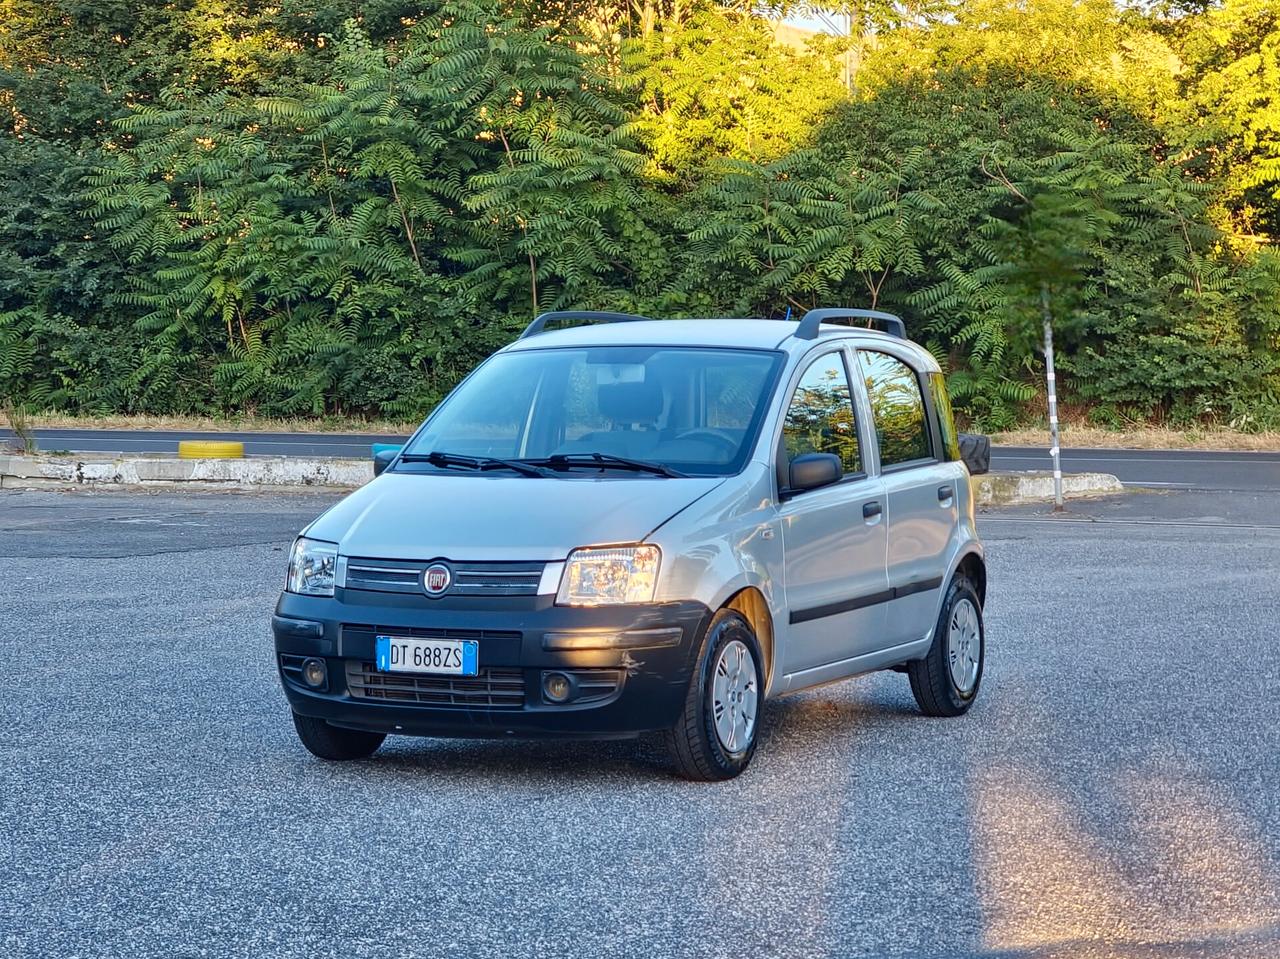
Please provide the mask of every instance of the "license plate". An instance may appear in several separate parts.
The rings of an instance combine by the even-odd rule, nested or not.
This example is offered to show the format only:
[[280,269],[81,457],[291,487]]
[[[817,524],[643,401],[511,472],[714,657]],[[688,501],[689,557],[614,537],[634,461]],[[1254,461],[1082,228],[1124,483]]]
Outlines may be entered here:
[[474,676],[478,674],[478,642],[472,641],[425,639],[381,635],[376,637],[376,667],[379,671]]

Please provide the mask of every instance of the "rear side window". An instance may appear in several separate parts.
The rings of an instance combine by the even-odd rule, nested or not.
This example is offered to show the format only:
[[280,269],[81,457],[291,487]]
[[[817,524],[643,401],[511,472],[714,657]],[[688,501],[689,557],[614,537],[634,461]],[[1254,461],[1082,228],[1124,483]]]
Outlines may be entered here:
[[933,458],[924,402],[919,377],[909,365],[893,356],[875,351],[859,351],[877,434],[882,468],[890,468],[896,465]]
[[783,432],[785,449],[788,462],[799,455],[818,452],[834,454],[840,458],[845,475],[861,473],[863,469],[849,382],[841,353],[831,352],[817,359],[806,370],[796,388],[787,411]]
[[958,436],[944,375],[940,372],[929,374],[929,383],[934,407],[938,420],[944,455],[947,460],[955,461],[961,459]]

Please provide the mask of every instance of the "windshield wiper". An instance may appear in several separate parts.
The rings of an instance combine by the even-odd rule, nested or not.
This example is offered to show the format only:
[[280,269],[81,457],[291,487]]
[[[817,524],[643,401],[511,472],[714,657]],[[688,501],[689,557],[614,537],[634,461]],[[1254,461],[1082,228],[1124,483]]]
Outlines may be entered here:
[[406,462],[426,462],[441,468],[461,467],[479,471],[498,469],[506,469],[526,477],[545,477],[553,475],[543,468],[531,462],[519,460],[510,460],[493,457],[476,457],[440,451],[434,451],[427,454],[403,454],[401,459]]
[[566,469],[578,467],[594,467],[602,469],[618,469],[649,473],[670,478],[684,478],[685,474],[659,463],[626,458],[609,454],[595,452],[578,454],[556,454],[537,461],[526,461],[548,466],[554,469]]

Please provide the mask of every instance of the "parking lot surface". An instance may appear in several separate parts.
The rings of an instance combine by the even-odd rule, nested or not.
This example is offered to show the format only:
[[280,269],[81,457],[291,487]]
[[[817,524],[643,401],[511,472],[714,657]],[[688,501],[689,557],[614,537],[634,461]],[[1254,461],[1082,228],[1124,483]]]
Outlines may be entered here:
[[979,704],[961,720],[929,720],[916,714],[905,677],[887,672],[780,700],[765,711],[761,748],[746,775],[723,785],[695,785],[672,779],[653,744],[390,740],[371,761],[334,766],[312,759],[295,740],[273,667],[269,623],[292,535],[334,497],[212,494],[0,492],[4,696],[0,697],[0,956],[21,957],[565,956],[1272,957],[1280,954],[1280,645],[1276,630],[1280,535],[1273,494],[1166,494],[1088,503],[1057,519],[1034,507],[979,517],[990,564],[987,671]]

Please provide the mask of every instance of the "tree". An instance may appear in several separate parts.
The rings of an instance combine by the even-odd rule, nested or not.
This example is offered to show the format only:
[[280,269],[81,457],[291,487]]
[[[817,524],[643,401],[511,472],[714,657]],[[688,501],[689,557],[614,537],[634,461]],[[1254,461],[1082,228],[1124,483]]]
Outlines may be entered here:
[[1280,231],[1280,3],[1275,0],[1226,0],[1197,17],[1184,20],[1180,31],[1182,55],[1189,61],[1187,96],[1177,101],[1187,107],[1183,116],[1185,141],[1207,174],[1223,179],[1222,205],[1238,244],[1254,247]]

